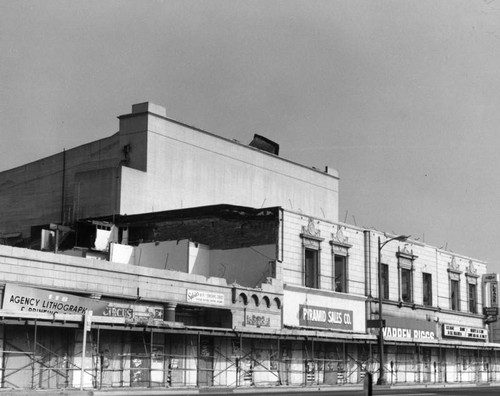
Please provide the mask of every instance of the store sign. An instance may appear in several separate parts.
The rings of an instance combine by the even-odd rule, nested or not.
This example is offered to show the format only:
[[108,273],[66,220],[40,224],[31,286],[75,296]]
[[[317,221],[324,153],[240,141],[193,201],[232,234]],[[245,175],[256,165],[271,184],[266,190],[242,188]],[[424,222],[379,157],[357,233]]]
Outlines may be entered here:
[[493,306],[497,306],[498,304],[498,283],[496,282],[491,282],[490,295],[490,304]]
[[102,316],[109,317],[117,317],[124,318],[126,322],[145,322],[150,323],[155,320],[163,320],[164,314],[163,307],[159,305],[151,305],[127,304],[114,302],[110,302],[106,309],[103,312]]
[[114,307],[108,306],[104,311],[102,315],[102,316],[109,317],[122,317],[126,319],[133,319],[134,315],[133,316],[134,312],[133,308],[119,307]]
[[487,334],[487,330],[482,328],[477,328],[461,326],[457,325],[443,324],[443,336],[446,337],[462,338],[486,341],[488,336]]
[[489,307],[498,307],[499,303],[498,298],[498,274],[485,274],[483,276],[484,302],[484,306]]
[[202,291],[192,290],[188,289],[186,298],[187,302],[194,303],[198,303],[212,305],[216,305],[220,306],[224,305],[224,294],[220,293]]
[[497,307],[484,307],[483,310],[483,314],[487,316],[494,316],[498,315],[498,312],[499,308]]
[[319,327],[333,329],[338,329],[353,330],[353,311],[347,310],[326,308],[322,307],[303,305],[299,305],[299,323],[301,326],[312,327]]
[[246,315],[246,320],[245,324],[248,326],[265,327],[270,327],[270,317],[266,315]]
[[383,334],[385,338],[394,338],[399,340],[412,341],[417,341],[436,340],[436,326],[433,322],[415,319],[385,316],[386,323],[386,327],[383,328]]
[[483,275],[484,282],[493,282],[497,280],[497,274],[487,274]]
[[54,314],[54,313],[77,314],[85,314],[88,310],[92,310],[94,315],[102,315],[109,303],[68,294],[47,290],[11,284],[6,284],[4,294],[2,309],[13,311],[21,311],[47,313]]

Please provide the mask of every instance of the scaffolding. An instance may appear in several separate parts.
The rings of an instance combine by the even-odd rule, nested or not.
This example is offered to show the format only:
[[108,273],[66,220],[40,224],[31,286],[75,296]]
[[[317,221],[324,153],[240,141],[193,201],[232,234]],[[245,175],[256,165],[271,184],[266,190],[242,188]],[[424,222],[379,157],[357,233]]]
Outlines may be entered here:
[[[96,389],[134,387],[152,388],[225,386],[231,388],[290,385],[301,386],[339,386],[362,383],[367,372],[372,373],[375,381],[379,371],[378,347],[373,340],[344,341],[339,339],[309,338],[302,336],[262,336],[225,331],[215,332],[208,330],[186,331],[148,327],[98,326],[88,332],[87,341],[83,354],[83,331],[81,323],[63,323],[39,322],[35,320],[27,324],[23,321],[0,325],[3,341],[0,370],[1,388],[55,389],[86,387]],[[480,346],[478,348],[421,344],[390,343],[386,346],[387,380],[392,384],[489,383],[499,380],[500,361],[497,349]]]

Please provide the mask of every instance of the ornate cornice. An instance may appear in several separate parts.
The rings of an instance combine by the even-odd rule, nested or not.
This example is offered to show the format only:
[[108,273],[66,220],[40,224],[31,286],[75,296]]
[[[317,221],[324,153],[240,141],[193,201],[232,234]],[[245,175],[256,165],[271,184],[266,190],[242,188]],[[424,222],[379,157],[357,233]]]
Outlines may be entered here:
[[324,239],[325,238],[321,238],[321,235],[320,230],[317,229],[313,219],[309,217],[308,221],[308,225],[306,226],[302,226],[302,232],[300,236],[303,238],[307,238],[319,241],[323,241]]

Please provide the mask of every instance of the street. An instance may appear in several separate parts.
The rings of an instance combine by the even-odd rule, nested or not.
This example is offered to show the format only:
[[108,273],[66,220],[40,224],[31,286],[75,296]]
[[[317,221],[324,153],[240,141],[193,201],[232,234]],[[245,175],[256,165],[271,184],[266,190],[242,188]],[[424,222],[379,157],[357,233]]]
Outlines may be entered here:
[[[375,396],[391,396],[398,395],[421,396],[446,395],[451,396],[474,396],[478,395],[489,396],[493,396],[500,395],[500,386],[478,386],[451,387],[441,388],[443,387],[430,388],[402,388],[397,387],[387,388],[377,388],[375,385],[372,394]],[[341,396],[345,395],[358,396],[366,395],[365,391],[358,389],[342,389],[336,388],[334,389],[322,389],[315,391],[310,390],[306,391],[298,390],[285,390],[281,391],[264,389],[257,394],[261,395],[285,395],[304,396],[314,394]],[[256,391],[251,392],[242,392],[238,391],[232,392],[240,395],[255,395]]]
[[[132,391],[130,390],[113,390],[93,391],[89,393],[95,396],[116,396],[127,395],[184,396],[204,395],[217,396],[227,395],[231,394],[241,396],[253,396],[257,395],[262,396],[268,395],[277,396],[281,395],[294,396],[310,396],[314,394],[327,396],[365,396],[368,394],[359,387],[336,387],[332,388],[291,388],[287,389],[279,388],[223,389],[206,388],[186,390],[162,390],[144,389]],[[493,396],[500,395],[500,386],[466,386],[459,387],[452,386],[446,387],[429,387],[423,388],[399,386],[378,388],[374,386],[372,396],[393,396],[397,395],[420,396],[434,396],[438,395],[457,396]]]

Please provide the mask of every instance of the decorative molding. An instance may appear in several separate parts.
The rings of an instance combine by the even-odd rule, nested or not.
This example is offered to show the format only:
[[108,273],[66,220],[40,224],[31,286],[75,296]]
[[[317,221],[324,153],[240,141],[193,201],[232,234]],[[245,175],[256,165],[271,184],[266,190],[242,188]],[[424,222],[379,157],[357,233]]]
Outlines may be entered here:
[[345,236],[342,230],[342,226],[338,226],[337,232],[331,234],[331,239],[329,242],[332,248],[332,252],[341,255],[348,256],[348,250],[353,245],[348,243],[349,238]]
[[452,258],[450,262],[448,264],[448,272],[452,272],[455,273],[460,274],[463,272],[460,270],[460,266],[458,262],[457,264],[456,257],[454,256],[452,256]]
[[304,235],[312,236],[313,237],[320,238],[320,230],[317,230],[313,219],[309,217],[308,221],[308,225],[306,226],[302,226],[302,231]]
[[406,245],[404,245],[402,251],[399,247],[397,252],[396,255],[398,259],[398,268],[403,268],[408,269],[412,271],[414,271],[414,260],[419,257],[415,255],[414,256],[413,251],[408,250]]
[[402,251],[401,249],[400,253],[406,255],[412,255],[410,256],[414,255],[408,250],[407,245],[404,245]]
[[321,238],[320,231],[316,227],[313,219],[309,217],[308,221],[308,225],[306,226],[302,226],[302,233],[299,235],[303,238],[311,239],[320,242],[324,240],[324,238]]
[[407,258],[405,259],[410,260],[413,262],[419,256],[414,255],[413,252],[408,250],[407,245],[404,245],[402,249],[401,250],[398,246],[398,251],[396,254],[398,258]]
[[349,239],[348,237],[344,235],[343,229],[345,229],[345,227],[338,226],[337,230],[336,232],[331,234],[332,238],[332,242],[336,244],[353,246],[348,244]]
[[466,276],[468,277],[475,278],[479,278],[479,276],[477,273],[477,269],[472,260],[469,260],[469,264],[467,268],[466,266]]

